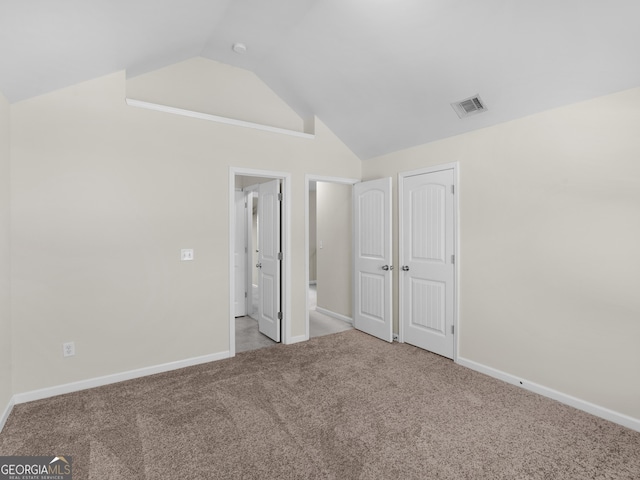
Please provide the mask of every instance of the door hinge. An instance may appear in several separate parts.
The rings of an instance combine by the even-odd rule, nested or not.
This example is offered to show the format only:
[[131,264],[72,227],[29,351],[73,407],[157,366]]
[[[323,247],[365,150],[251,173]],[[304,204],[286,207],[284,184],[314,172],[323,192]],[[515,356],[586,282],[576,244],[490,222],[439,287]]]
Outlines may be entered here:
[[455,254],[453,255],[451,255],[451,263],[454,264],[455,264]]
[[245,290],[244,295],[244,297],[247,298],[248,296],[247,292]]
[[278,260],[282,261],[283,259],[283,254],[282,252],[278,252],[278,256],[277,254]]
[[282,320],[283,316],[282,312],[278,312],[277,316],[278,318],[278,320]]
[[283,199],[283,195],[280,191],[278,194],[278,201],[282,201]]
[[451,334],[454,334],[454,329],[455,331],[454,325],[451,325]]
[[455,194],[455,185],[451,185],[451,193],[454,194]]

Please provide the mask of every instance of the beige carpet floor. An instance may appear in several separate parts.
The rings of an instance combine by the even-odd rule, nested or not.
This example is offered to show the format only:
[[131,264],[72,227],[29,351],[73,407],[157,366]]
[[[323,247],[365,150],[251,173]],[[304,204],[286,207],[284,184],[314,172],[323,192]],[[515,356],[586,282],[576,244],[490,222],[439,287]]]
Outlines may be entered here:
[[238,354],[235,358],[16,406],[0,436],[0,455],[68,455],[73,457],[74,479],[568,479],[640,479],[640,433],[625,428],[458,366],[450,361],[408,345],[385,343],[353,330],[289,346],[282,345]]

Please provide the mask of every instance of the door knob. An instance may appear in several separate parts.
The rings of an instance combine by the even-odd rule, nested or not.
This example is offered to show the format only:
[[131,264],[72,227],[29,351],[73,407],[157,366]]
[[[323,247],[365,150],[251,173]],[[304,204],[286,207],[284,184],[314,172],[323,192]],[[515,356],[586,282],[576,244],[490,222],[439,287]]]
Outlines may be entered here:
[[386,271],[393,270],[393,266],[385,265],[381,267],[383,268],[382,269]]
[[405,265],[406,266],[402,266],[402,270],[405,271],[409,271],[409,266]]
[[257,263],[256,266],[258,268],[262,268],[262,264],[261,263]]

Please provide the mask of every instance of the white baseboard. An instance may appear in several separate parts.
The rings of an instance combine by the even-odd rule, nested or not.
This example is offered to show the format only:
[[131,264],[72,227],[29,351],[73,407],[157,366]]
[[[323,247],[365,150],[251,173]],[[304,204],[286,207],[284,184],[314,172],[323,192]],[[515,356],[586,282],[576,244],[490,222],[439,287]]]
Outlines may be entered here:
[[4,411],[0,417],[0,433],[4,427],[7,420],[12,410],[15,403],[15,401],[14,397],[12,397],[6,407]]
[[155,374],[210,362],[225,359],[230,357],[230,353],[226,351],[218,353],[177,361],[109,375],[94,378],[41,389],[17,394],[14,395],[13,400],[15,404],[23,403],[87,389],[111,384]]
[[460,365],[517,386],[560,402],[604,419],[631,429],[640,432],[640,420],[629,416],[591,403],[538,384],[531,382],[525,380],[504,372],[458,356],[457,361]]
[[338,319],[350,324],[353,324],[353,319],[344,315],[325,309],[321,307],[316,307],[317,312],[330,317]]
[[286,344],[291,344],[303,342],[307,341],[309,339],[307,336],[303,335],[299,336],[292,337],[290,338],[288,343]]

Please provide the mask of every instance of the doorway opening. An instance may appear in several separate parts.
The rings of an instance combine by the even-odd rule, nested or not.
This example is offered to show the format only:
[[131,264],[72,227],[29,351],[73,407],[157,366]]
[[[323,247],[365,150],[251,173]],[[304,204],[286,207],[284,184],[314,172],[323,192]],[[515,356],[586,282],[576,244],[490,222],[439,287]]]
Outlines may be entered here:
[[231,168],[229,180],[230,199],[229,220],[230,257],[229,270],[230,285],[229,348],[230,357],[237,352],[268,346],[279,342],[290,343],[291,335],[290,260],[290,174],[286,173],[247,169]]
[[359,181],[352,179],[307,175],[305,192],[306,230],[305,248],[306,256],[306,339],[352,329],[353,325],[352,307],[353,303],[352,214],[352,186]]

